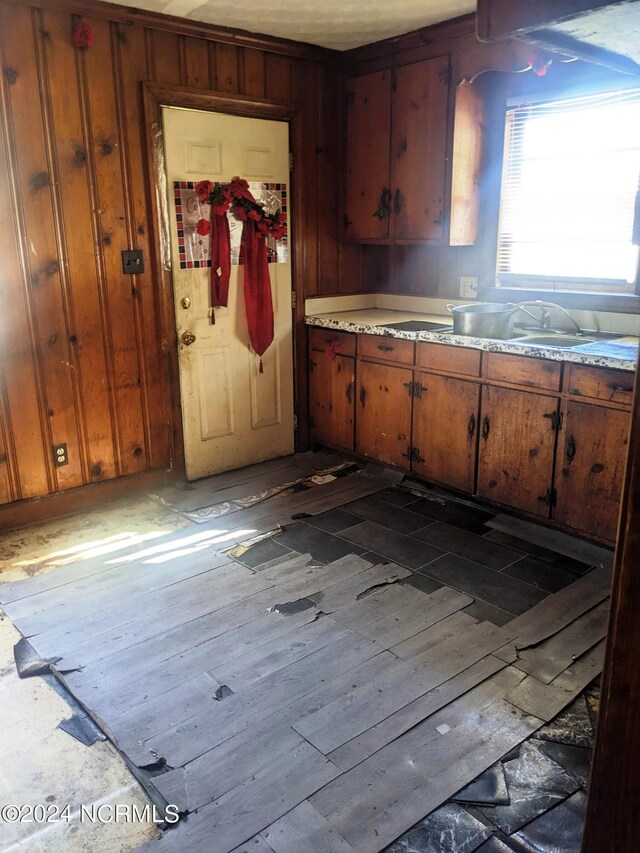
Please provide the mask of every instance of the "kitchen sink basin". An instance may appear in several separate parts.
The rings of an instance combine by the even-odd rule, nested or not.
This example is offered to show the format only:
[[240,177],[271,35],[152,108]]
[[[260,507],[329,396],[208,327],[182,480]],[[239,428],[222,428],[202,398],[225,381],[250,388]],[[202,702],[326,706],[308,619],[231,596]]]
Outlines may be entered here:
[[585,336],[558,334],[552,334],[550,335],[528,335],[510,339],[510,342],[515,342],[528,345],[569,349],[582,344],[589,343],[596,339]]

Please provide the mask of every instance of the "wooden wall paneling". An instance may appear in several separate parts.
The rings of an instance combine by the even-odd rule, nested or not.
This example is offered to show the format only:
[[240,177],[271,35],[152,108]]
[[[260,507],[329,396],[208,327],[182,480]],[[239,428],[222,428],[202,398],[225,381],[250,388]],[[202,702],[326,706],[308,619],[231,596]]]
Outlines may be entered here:
[[[6,6],[1,9],[1,25],[3,63],[16,71],[15,81],[7,88],[12,130],[12,155],[16,178],[20,186],[20,231],[23,241],[23,261],[31,292],[31,308],[37,332],[38,352],[42,373],[45,403],[49,424],[45,441],[45,452],[51,457],[53,444],[66,443],[68,452],[68,464],[54,469],[52,485],[54,489],[63,489],[82,484],[84,480],[76,405],[76,359],[69,341],[65,301],[54,221],[52,186],[54,180],[45,140],[45,125],[41,109],[33,106],[40,104],[40,86],[35,48],[36,29],[32,11],[29,7]],[[19,407],[13,417],[18,417]],[[13,428],[20,429],[19,422]]]
[[147,466],[137,334],[133,302],[134,277],[122,273],[121,251],[128,248],[128,213],[122,185],[127,183],[123,153],[115,85],[110,26],[106,21],[93,21],[95,45],[82,54],[88,102],[90,106],[91,133],[99,218],[98,226],[103,237],[96,249],[102,257],[103,286],[106,294],[107,310],[106,324],[108,338],[113,356],[113,378],[116,401],[116,427],[119,451],[119,474],[130,474],[144,470]]
[[74,322],[72,332],[77,338],[76,346],[80,386],[80,412],[86,437],[88,480],[107,479],[116,476],[112,403],[110,396],[110,376],[103,332],[103,312],[93,242],[87,239],[86,227],[92,220],[92,209],[87,174],[88,162],[77,79],[76,52],[70,42],[71,16],[46,10],[42,19],[44,57],[46,62],[46,84],[55,136],[57,169],[64,238],[62,262],[69,278]]
[[342,144],[341,123],[342,90],[340,77],[337,69],[318,66],[319,80],[317,105],[318,121],[317,157],[318,161],[318,293],[323,294],[334,294],[340,291],[340,268],[339,263],[341,226],[340,221]]
[[153,28],[150,32],[150,40],[153,68],[153,79],[157,82],[172,84],[180,84],[184,82],[183,75],[183,52],[180,38],[177,34]]
[[[130,277],[135,288],[134,305],[137,324],[140,363],[142,367],[143,391],[145,407],[147,442],[147,460],[149,467],[160,467],[170,464],[172,444],[169,415],[167,358],[163,349],[163,331],[161,321],[161,303],[158,283],[154,281],[152,251],[148,218],[147,181],[141,179],[151,167],[147,162],[143,144],[144,134],[141,81],[149,79],[144,30],[137,27],[119,27],[115,44],[117,77],[119,85],[122,131],[121,145],[129,177],[129,190],[127,200],[129,209],[128,226],[130,247],[144,251],[145,273]],[[208,44],[203,40],[184,40],[197,42],[198,49]],[[173,324],[167,331],[173,335]]]
[[7,408],[6,403],[5,384],[3,372],[0,368],[0,504],[4,504],[14,500],[14,493],[11,481],[11,476],[6,428],[5,428]]
[[294,203],[298,209],[299,232],[292,235],[296,249],[296,274],[304,284],[303,295],[310,296],[317,295],[318,275],[318,226],[317,222],[319,201],[317,140],[319,127],[317,110],[318,70],[315,63],[296,62],[293,79],[293,101],[300,118],[296,124],[296,137],[293,141],[294,165],[292,177],[294,197]]
[[362,259],[362,253],[360,245],[353,243],[343,243],[340,247],[340,252],[339,257],[340,261],[338,290],[342,294],[350,294],[363,292],[367,292],[368,288],[363,280],[361,267]]
[[184,82],[188,87],[207,89],[211,88],[210,78],[209,55],[209,44],[206,39],[191,38],[185,37],[182,42],[183,56]]
[[248,48],[244,48],[240,51],[242,59],[242,85],[240,89],[241,93],[247,95],[261,98],[265,97],[266,84],[265,73],[265,60],[263,51]]
[[[13,484],[13,499],[26,498],[48,493],[52,486],[51,454],[43,447],[44,436],[48,435],[48,425],[41,399],[40,377],[36,359],[36,334],[29,311],[29,300],[22,275],[13,213],[15,209],[6,154],[5,134],[0,131],[0,258],[0,289],[3,305],[3,320],[0,326],[0,357],[3,366],[4,382],[1,391],[4,403],[5,450]],[[12,78],[8,72],[11,67],[2,55],[2,63],[5,73],[0,76],[0,118],[4,119],[0,127],[8,128],[6,112],[8,96],[6,90]]]
[[295,222],[291,224],[293,247],[293,279],[296,295],[296,306],[294,310],[294,382],[298,428],[296,436],[296,450],[301,451],[307,449],[309,432],[309,404],[308,375],[306,353],[307,329],[304,323],[304,297],[318,294],[318,158],[316,147],[318,120],[316,104],[318,77],[316,64],[292,60],[291,68],[292,84],[291,95],[296,114],[292,129],[291,148],[294,160],[291,182]]
[[390,273],[387,287],[390,291],[395,293],[410,294],[414,292],[416,282],[415,267],[416,254],[412,245],[393,245],[395,246],[385,247],[389,253],[390,265]]
[[[38,7],[82,15],[89,14],[92,18],[124,23],[131,26],[146,27],[156,30],[189,37],[206,38],[220,43],[262,49],[278,55],[295,57],[322,62],[337,62],[339,54],[332,50],[288,39],[253,33],[228,27],[214,25],[194,20],[98,0],[38,0]],[[9,4],[25,5],[31,0],[3,0]]]
[[371,244],[359,246],[361,254],[360,264],[362,288],[363,292],[394,292],[394,272],[391,266],[392,257],[388,246]]
[[282,101],[286,103],[290,102],[291,94],[291,61],[288,57],[267,53],[265,59],[266,97],[271,100]]
[[485,117],[484,100],[477,87],[468,81],[463,81],[456,86],[453,143],[451,203],[449,242],[450,246],[460,246],[473,245],[478,237],[478,232],[480,209],[480,186]]
[[215,47],[216,73],[216,86],[217,90],[233,94],[239,93],[238,55],[238,49],[235,45],[222,44],[218,43]]

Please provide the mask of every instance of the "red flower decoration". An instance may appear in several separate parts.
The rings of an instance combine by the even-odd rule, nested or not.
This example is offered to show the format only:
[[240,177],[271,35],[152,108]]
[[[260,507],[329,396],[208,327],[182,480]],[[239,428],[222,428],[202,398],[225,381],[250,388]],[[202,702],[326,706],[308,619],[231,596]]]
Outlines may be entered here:
[[212,210],[214,214],[220,216],[225,215],[228,211],[230,206],[228,201],[222,203],[213,205]]
[[273,239],[278,240],[282,239],[286,233],[286,223],[282,223],[278,225],[271,228],[270,233]]
[[203,181],[195,182],[195,189],[200,201],[204,203],[208,202],[210,195],[214,188],[214,185],[211,181],[205,180]]
[[72,32],[72,44],[75,48],[83,50],[93,46],[95,39],[95,35],[92,26],[88,23],[79,21],[74,24]]
[[209,220],[204,219],[200,219],[196,225],[196,231],[198,235],[203,236],[208,236],[211,230],[211,224]]
[[261,218],[259,211],[255,209],[252,209],[248,211],[248,219],[258,222]]

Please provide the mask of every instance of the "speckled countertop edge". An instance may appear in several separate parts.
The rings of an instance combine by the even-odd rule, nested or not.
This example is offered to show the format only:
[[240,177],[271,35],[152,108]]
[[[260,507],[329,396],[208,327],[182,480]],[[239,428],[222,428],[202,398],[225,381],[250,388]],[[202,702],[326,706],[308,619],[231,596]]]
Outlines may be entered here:
[[[333,318],[329,315],[319,316],[307,315],[304,322],[308,325],[361,334],[372,334],[412,341],[422,341],[476,349],[488,352],[495,352],[522,355],[547,360],[568,362],[578,364],[613,368],[633,372],[637,367],[637,361],[573,351],[562,348],[527,346],[526,343],[469,337],[434,331],[405,331],[392,329],[379,325]],[[445,317],[442,324],[446,323]]]

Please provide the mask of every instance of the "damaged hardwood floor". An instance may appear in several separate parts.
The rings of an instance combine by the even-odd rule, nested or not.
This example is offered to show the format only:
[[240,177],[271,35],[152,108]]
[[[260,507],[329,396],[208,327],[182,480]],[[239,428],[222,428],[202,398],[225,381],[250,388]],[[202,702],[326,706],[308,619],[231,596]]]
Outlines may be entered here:
[[[130,561],[94,560],[0,588],[2,607],[42,659],[49,659],[62,680],[146,781],[159,802],[176,804],[186,817],[143,849],[224,853],[249,850],[283,853],[381,850],[449,799],[555,717],[600,673],[611,576],[607,567],[596,567],[549,596],[532,596],[524,612],[502,625],[473,618],[473,594],[433,582],[429,592],[415,587],[409,567],[349,552],[324,564],[307,553],[280,556],[255,571],[192,541],[184,546],[184,530],[169,558],[160,550]],[[437,547],[430,555],[431,566],[448,566]],[[462,549],[477,534],[460,531]],[[426,526],[440,541],[444,533]],[[425,532],[424,550],[433,548]],[[378,522],[360,519],[362,528]]]

